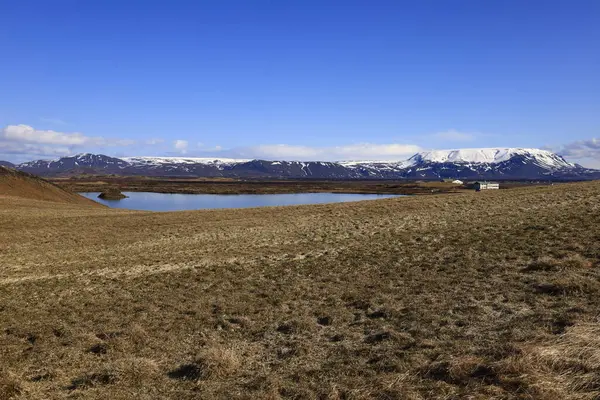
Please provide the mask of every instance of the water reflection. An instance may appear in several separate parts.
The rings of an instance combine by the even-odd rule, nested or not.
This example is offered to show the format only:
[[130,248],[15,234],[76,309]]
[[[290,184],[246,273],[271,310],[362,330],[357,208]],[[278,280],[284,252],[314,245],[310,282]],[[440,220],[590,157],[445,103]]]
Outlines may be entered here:
[[330,203],[380,199],[390,197],[397,197],[394,195],[323,193],[268,194],[262,195],[247,194],[231,195],[205,194],[172,194],[141,192],[123,192],[128,198],[120,200],[106,200],[97,198],[99,192],[87,192],[82,195],[110,207],[136,210],[159,211],[171,211],[205,209],[234,208],[242,208],[272,206]]

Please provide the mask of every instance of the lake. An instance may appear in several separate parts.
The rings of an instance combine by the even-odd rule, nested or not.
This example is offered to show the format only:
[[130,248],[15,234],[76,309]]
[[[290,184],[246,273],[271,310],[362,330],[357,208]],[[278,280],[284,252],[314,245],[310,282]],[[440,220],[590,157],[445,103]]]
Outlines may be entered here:
[[98,198],[99,192],[79,193],[86,197],[113,208],[153,211],[172,211],[206,209],[241,208],[272,206],[278,206],[331,203],[381,199],[398,196],[399,195],[321,193],[268,194],[257,195],[253,194],[224,195],[220,194],[173,194],[142,192],[123,192],[128,198],[117,200],[106,200]]

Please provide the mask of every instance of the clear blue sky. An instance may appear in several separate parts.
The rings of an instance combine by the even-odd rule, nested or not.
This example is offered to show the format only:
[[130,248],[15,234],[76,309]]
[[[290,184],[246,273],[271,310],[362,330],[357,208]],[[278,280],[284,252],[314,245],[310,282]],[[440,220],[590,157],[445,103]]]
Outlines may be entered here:
[[[72,151],[97,151],[119,155],[169,154],[254,156],[296,158],[322,154],[323,158],[398,155],[419,148],[498,147],[586,146],[593,150],[600,127],[600,1],[475,0],[349,1],[225,0],[203,1],[21,0],[0,2],[0,55],[0,133],[0,158],[23,158]],[[15,124],[31,127],[27,134],[7,133]],[[385,145],[410,145],[388,152]],[[83,141],[72,140],[76,132]],[[49,137],[48,129],[59,133]]]

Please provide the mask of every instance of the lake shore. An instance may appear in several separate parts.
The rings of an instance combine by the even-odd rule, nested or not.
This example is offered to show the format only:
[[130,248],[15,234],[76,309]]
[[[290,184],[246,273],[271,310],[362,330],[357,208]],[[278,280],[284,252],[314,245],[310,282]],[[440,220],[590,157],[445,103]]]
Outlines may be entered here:
[[171,193],[131,192],[124,192],[125,198],[112,199],[98,198],[99,192],[82,192],[81,195],[112,208],[153,211],[173,211],[215,209],[227,209],[287,206],[317,204],[329,204],[341,202],[348,202],[383,199],[403,195],[378,194],[316,193],[251,194],[193,194]]
[[360,181],[347,180],[343,181],[297,180],[243,180],[221,179],[187,179],[131,177],[87,177],[85,178],[53,178],[48,180],[64,188],[74,192],[101,192],[111,187],[115,187],[124,192],[144,192],[167,193],[196,194],[280,194],[303,193],[336,193],[359,194],[388,194],[421,195],[443,193],[460,193],[468,190],[459,185],[445,182],[425,182],[366,180]]

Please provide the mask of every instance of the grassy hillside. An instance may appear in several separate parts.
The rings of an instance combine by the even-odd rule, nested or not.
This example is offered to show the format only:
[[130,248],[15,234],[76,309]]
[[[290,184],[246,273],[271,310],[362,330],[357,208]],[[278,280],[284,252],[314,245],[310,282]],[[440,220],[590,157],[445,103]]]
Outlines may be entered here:
[[92,201],[75,193],[69,191],[36,176],[5,167],[0,165],[0,198],[6,196],[45,201],[79,204],[99,207],[98,203]]
[[0,398],[31,399],[196,399],[200,398],[287,399],[514,399],[596,399],[600,394],[600,327],[597,320],[600,307],[600,182],[534,188],[295,207],[163,213],[136,212],[0,198]]

